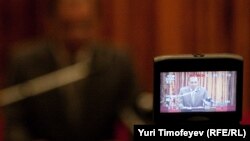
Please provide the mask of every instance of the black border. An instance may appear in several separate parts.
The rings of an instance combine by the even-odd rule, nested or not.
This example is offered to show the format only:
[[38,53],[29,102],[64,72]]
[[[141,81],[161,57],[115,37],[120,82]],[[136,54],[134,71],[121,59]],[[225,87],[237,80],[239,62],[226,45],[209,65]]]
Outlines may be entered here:
[[[214,56],[215,55],[206,55],[198,56],[194,55],[184,57],[178,56],[179,57],[172,56],[159,59],[159,57],[154,58],[154,79],[153,114],[153,120],[156,124],[175,123],[223,123],[240,123],[242,116],[242,103],[243,89],[242,91],[243,83],[243,58],[238,57],[238,58],[234,55],[224,56],[219,54]],[[184,113],[160,113],[160,72],[184,72],[186,71],[236,71],[237,75],[236,92],[236,111],[230,112],[206,112]],[[190,120],[194,118],[196,120]]]

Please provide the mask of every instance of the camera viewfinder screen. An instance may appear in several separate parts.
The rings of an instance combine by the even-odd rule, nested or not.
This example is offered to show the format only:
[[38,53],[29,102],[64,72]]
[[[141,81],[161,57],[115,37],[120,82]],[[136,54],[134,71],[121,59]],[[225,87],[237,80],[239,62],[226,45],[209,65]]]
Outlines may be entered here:
[[160,72],[160,113],[168,113],[191,112],[223,112],[236,111],[236,71],[201,71],[197,72]]

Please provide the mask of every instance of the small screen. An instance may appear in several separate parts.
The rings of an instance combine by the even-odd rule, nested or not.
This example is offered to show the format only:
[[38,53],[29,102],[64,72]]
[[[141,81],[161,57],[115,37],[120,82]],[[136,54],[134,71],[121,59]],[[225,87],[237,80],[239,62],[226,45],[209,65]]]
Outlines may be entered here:
[[236,79],[237,75],[236,71],[199,71],[195,72],[160,72],[160,113],[169,113],[192,112],[223,112],[236,111]]

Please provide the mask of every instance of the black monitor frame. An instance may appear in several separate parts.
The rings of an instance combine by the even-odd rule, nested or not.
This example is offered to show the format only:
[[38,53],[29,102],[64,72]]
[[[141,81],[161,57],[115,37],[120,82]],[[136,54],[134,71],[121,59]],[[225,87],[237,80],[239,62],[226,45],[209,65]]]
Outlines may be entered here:
[[[188,55],[172,55],[158,56],[154,58],[154,84],[153,107],[153,119],[156,124],[175,123],[201,123],[199,122],[206,123],[240,123],[242,116],[242,106],[243,84],[243,59],[241,56],[234,54],[206,54],[202,55],[198,54],[199,55],[186,54]],[[236,71],[237,75],[236,82],[236,111],[224,112],[195,112],[173,113],[161,113],[160,108],[160,72],[195,72],[197,71]]]

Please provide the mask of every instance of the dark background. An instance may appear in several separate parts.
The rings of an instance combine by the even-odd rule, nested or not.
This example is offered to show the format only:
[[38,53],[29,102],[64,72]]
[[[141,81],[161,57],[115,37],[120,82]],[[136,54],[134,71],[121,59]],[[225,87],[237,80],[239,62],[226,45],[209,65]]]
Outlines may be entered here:
[[[244,60],[243,106],[243,115],[244,121],[249,123],[250,115],[250,51],[250,0],[159,0],[100,0],[100,30],[97,36],[98,38],[112,41],[119,45],[122,44],[128,44],[125,47],[131,54],[132,59],[134,60],[136,72],[142,89],[151,93],[153,89],[152,85],[153,69],[153,57],[160,55],[170,54],[193,53],[222,53],[220,52],[236,53],[243,56]],[[44,16],[44,6],[48,0],[0,0],[0,85],[3,89],[5,80],[5,66],[8,61],[8,51],[11,45],[17,41],[40,36],[45,32],[42,23]]]

